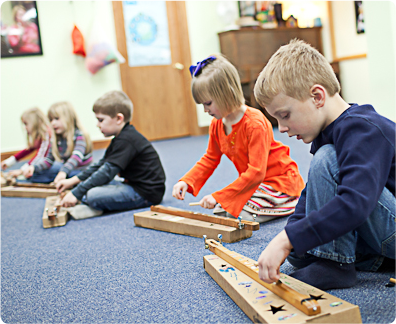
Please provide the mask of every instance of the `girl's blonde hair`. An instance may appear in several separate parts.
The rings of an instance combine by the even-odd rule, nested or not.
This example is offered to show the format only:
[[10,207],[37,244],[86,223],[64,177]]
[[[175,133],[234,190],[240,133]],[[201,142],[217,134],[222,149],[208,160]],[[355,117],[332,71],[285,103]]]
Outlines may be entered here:
[[74,137],[76,128],[80,130],[84,137],[86,142],[86,153],[90,153],[92,150],[92,145],[89,134],[85,130],[82,126],[74,109],[72,105],[68,102],[59,102],[50,106],[48,113],[48,117],[51,122],[55,118],[59,118],[63,124],[65,128],[65,133],[60,135],[55,133],[51,140],[52,152],[56,160],[58,161],[60,160],[60,156],[57,143],[61,137],[66,138],[67,142],[67,149],[66,154],[71,155],[74,149]]
[[27,110],[21,115],[21,121],[30,125],[31,127],[31,134],[27,133],[27,142],[29,148],[33,148],[36,141],[39,140],[43,140],[46,138],[46,134],[50,131],[50,127],[49,122],[47,118],[43,112],[39,108],[35,107]]
[[222,114],[229,114],[242,106],[245,102],[239,75],[237,70],[222,54],[215,54],[216,59],[204,66],[201,73],[193,77],[192,82],[192,94],[196,103],[199,104],[212,100],[214,101]]

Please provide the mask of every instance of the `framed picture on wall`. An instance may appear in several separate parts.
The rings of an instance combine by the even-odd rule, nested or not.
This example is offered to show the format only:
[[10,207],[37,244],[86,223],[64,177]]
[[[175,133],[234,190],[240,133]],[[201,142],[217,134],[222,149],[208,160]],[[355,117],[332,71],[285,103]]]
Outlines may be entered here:
[[361,1],[354,1],[355,6],[355,10],[356,24],[357,33],[360,34],[365,32],[364,18],[363,9],[363,2]]
[[43,55],[39,26],[37,6],[35,1],[7,1],[2,3],[1,14],[1,58],[26,56]]
[[240,17],[255,17],[256,13],[256,2],[254,1],[238,1],[239,11]]

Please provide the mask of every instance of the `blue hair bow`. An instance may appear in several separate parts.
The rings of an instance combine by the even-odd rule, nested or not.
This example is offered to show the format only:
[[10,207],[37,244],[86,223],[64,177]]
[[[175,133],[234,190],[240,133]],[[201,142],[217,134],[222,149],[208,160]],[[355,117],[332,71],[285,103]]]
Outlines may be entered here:
[[215,60],[216,58],[215,56],[211,56],[207,58],[200,62],[197,62],[197,65],[191,65],[189,69],[192,77],[196,77],[197,76],[201,73],[203,68],[211,62]]

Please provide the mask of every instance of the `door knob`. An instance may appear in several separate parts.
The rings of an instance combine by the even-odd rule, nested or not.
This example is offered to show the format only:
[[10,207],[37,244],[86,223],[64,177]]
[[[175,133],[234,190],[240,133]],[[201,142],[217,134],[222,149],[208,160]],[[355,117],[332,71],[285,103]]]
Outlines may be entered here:
[[182,70],[184,69],[184,65],[178,62],[173,65],[173,66],[175,69]]

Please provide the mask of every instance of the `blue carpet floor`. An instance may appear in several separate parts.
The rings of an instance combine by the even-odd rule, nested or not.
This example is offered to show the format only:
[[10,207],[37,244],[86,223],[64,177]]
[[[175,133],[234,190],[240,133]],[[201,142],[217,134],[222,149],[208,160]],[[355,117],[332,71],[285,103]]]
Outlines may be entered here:
[[[80,221],[71,220],[63,227],[43,229],[41,219],[45,200],[28,198],[1,198],[1,320],[6,323],[226,323],[251,323],[244,313],[204,270],[202,257],[212,252],[204,249],[203,239],[135,227],[133,219],[133,211],[123,212]],[[196,198],[189,195],[184,202],[175,200],[171,195],[173,185],[199,158],[206,150],[207,136],[153,142],[160,155],[167,177],[167,189],[162,204],[200,212],[208,212],[200,207],[189,207],[187,202],[198,201],[204,196],[228,184],[238,176],[230,160],[223,159],[221,164]],[[395,319],[395,288],[388,288],[384,286],[395,274],[390,270],[376,273],[358,272],[358,285],[350,289],[332,290],[328,293],[360,306],[363,323],[392,323]],[[281,218],[265,224],[250,238],[237,243],[224,245],[228,248],[256,260],[264,248],[275,235],[283,229],[287,219]],[[288,137],[275,131],[275,137],[291,147],[291,155],[297,162],[305,181],[310,161],[309,146]],[[280,268],[283,273],[293,272],[293,267],[287,262]],[[104,151],[96,151],[95,160],[100,158]]]

